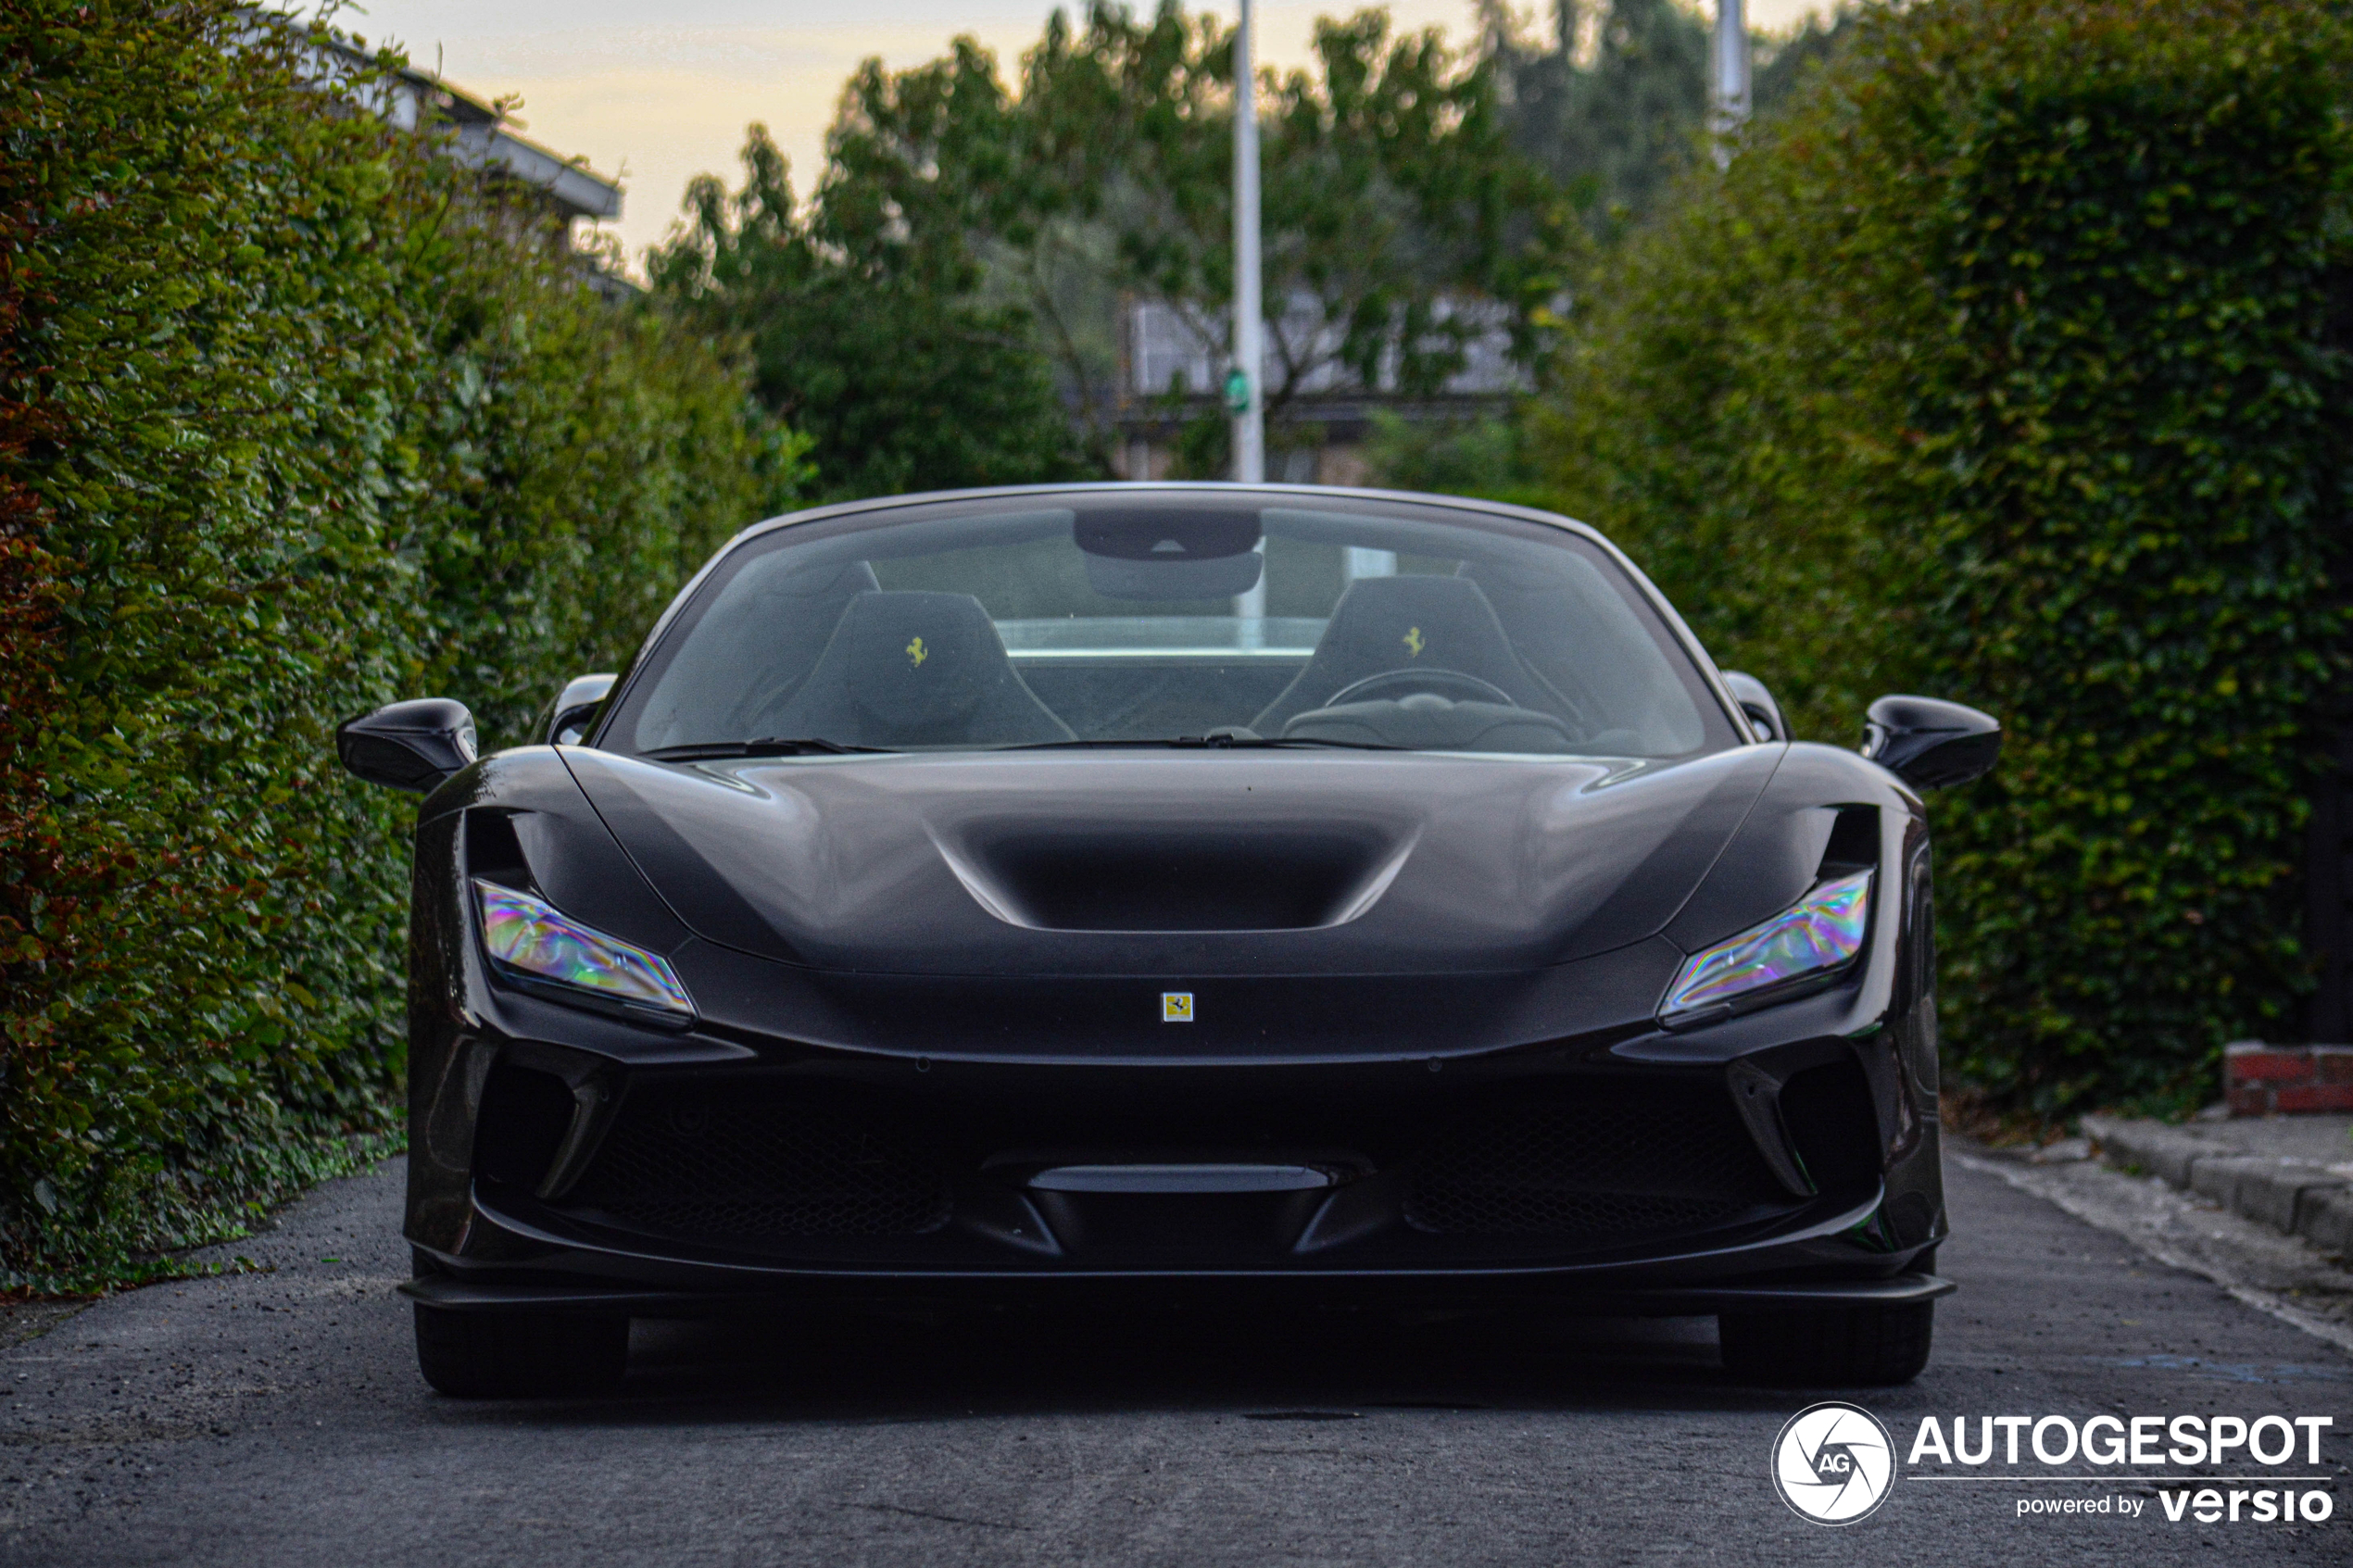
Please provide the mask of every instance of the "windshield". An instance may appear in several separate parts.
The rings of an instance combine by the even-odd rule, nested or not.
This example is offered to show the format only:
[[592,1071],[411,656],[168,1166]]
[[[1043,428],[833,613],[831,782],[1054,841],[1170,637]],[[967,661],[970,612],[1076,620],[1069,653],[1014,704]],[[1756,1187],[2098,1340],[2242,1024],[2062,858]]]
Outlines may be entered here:
[[657,757],[1138,744],[1305,746],[1669,759],[1733,743],[1733,733],[1693,665],[1621,569],[1588,539],[1544,524],[1441,506],[1138,488],[890,507],[780,529],[746,540],[718,563],[628,684],[598,744]]

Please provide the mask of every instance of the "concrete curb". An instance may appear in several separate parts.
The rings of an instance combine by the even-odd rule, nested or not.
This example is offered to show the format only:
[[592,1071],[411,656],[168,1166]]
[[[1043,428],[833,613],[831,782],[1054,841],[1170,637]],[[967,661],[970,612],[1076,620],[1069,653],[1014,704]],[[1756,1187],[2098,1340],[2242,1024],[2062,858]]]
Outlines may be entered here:
[[2157,1123],[2086,1115],[2080,1123],[2095,1152],[2114,1165],[2143,1170],[2178,1188],[2197,1193],[2246,1218],[2263,1222],[2284,1234],[2298,1236],[2324,1252],[2353,1255],[2353,1180],[2316,1162],[2250,1154],[2225,1132],[2171,1126]]

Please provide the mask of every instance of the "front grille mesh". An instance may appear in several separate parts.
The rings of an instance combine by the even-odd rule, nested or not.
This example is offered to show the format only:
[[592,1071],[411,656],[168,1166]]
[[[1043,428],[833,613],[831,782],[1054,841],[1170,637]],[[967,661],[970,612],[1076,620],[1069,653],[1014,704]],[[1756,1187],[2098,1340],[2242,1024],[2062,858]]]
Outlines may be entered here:
[[1439,1234],[1604,1238],[1638,1233],[1697,1229],[1726,1223],[1762,1205],[1788,1201],[1764,1164],[1724,1092],[1711,1085],[1625,1087],[1598,1084],[1573,1094],[1486,1107],[1466,1113],[1444,1126],[1416,1159],[1404,1207],[1405,1219],[1417,1229]]
[[[774,1239],[912,1236],[940,1230],[950,1217],[950,1185],[933,1138],[912,1119],[877,1114],[854,1096],[699,1081],[641,1079],[630,1088],[585,1174],[557,1204],[584,1219],[652,1234],[738,1246]],[[1601,1242],[1724,1226],[1793,1203],[1768,1172],[1720,1084],[1596,1081],[1465,1107],[1442,1122],[1404,1163],[1403,1220],[1427,1235]]]
[[723,1238],[859,1236],[918,1234],[944,1225],[949,1214],[948,1191],[938,1164],[913,1136],[884,1128],[846,1105],[772,1099],[733,1100],[719,1091],[670,1085],[632,1091],[585,1175],[564,1202],[635,1228],[681,1236]]

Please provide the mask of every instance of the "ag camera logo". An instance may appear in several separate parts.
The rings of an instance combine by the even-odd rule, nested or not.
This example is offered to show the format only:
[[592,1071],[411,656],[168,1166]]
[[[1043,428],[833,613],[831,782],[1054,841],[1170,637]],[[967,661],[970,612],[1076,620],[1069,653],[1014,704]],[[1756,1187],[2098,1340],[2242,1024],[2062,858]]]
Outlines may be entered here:
[[1892,1486],[1894,1470],[1892,1437],[1878,1418],[1856,1406],[1827,1400],[1801,1411],[1781,1428],[1772,1450],[1774,1482],[1784,1502],[1800,1516],[1817,1524],[1833,1526],[1850,1524],[1868,1517],[1881,1506]]

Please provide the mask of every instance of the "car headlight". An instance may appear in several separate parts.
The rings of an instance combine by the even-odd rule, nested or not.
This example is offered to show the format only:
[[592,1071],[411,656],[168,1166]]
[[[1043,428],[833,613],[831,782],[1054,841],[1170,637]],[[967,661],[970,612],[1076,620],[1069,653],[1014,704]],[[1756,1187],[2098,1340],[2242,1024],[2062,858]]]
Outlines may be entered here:
[[496,963],[516,975],[631,1008],[649,1008],[670,1014],[692,1016],[693,1003],[670,965],[659,956],[573,921],[540,898],[480,879],[474,879],[484,944]]
[[1793,907],[1748,931],[1686,959],[1657,1010],[1662,1022],[1671,1023],[1739,1002],[1762,1003],[1775,993],[1824,978],[1851,962],[1861,950],[1868,924],[1873,872],[1866,871],[1820,884]]

